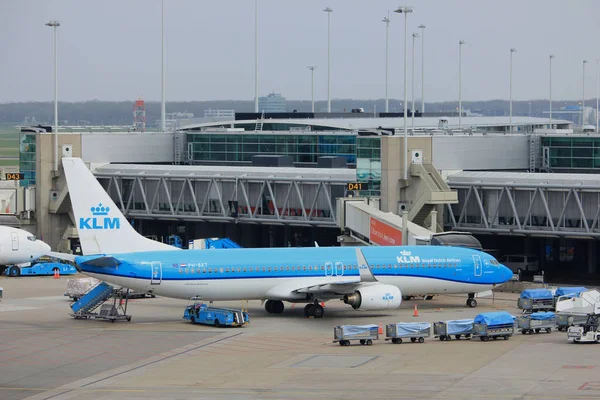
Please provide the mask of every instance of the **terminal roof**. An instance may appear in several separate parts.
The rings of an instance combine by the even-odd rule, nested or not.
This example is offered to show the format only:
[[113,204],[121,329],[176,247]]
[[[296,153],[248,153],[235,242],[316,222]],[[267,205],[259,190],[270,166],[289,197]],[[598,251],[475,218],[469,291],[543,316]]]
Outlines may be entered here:
[[352,169],[334,168],[306,168],[284,167],[263,167],[241,166],[200,166],[164,165],[115,164],[107,164],[96,168],[94,174],[100,175],[154,176],[192,178],[205,177],[250,177],[263,178],[267,177],[282,178],[310,178],[323,179],[330,178],[340,180],[346,180],[349,182],[356,180],[356,170]]

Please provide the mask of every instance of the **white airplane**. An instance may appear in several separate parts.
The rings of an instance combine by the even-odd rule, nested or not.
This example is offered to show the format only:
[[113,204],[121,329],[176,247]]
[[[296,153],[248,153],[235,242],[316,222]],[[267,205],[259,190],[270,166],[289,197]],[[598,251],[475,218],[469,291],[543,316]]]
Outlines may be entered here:
[[445,246],[409,246],[333,247],[202,250],[182,250],[144,237],[136,232],[80,158],[63,158],[62,160],[83,254],[74,258],[82,272],[113,284],[166,297],[188,299],[199,295],[205,300],[266,300],[265,308],[268,313],[282,313],[284,302],[308,303],[304,315],[323,318],[323,308],[319,302],[338,299],[358,310],[383,310],[400,307],[402,295],[461,293],[469,294],[467,306],[476,307],[475,293],[490,290],[512,278],[512,272],[489,254],[465,248]]
[[0,271],[2,271],[7,267],[14,266],[25,265],[51,252],[50,246],[37,238],[29,232],[21,229],[7,226],[0,226]]

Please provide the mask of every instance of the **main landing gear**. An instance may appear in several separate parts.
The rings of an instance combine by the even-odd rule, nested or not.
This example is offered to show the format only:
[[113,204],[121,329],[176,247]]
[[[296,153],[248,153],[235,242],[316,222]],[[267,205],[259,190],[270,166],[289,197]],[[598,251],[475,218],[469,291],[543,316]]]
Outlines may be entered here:
[[267,300],[265,304],[265,310],[269,313],[273,313],[278,314],[282,313],[284,309],[284,305],[282,301],[272,300]]
[[477,300],[473,297],[475,297],[475,293],[469,293],[468,296],[466,303],[467,306],[473,308],[477,307]]
[[304,309],[304,316],[306,317],[323,318],[324,314],[324,308],[317,302],[313,303],[315,304],[307,304]]

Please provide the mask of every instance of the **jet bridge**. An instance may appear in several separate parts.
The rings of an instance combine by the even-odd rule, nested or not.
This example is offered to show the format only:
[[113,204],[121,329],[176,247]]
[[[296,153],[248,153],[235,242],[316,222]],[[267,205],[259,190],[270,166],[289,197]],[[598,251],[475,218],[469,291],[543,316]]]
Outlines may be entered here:
[[[435,231],[427,229],[410,221],[406,212],[401,216],[391,213],[382,211],[368,203],[370,199],[360,198],[339,198],[337,208],[339,225],[343,233],[338,239],[342,245],[355,245],[360,244],[390,246],[430,244]],[[432,221],[436,221],[434,209]]]

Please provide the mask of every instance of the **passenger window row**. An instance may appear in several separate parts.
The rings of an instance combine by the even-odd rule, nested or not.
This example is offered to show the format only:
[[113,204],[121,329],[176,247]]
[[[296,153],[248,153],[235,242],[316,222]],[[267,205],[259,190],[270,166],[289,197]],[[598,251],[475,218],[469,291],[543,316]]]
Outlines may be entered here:
[[[203,267],[179,268],[179,273],[194,274],[230,273],[277,272],[286,272],[325,271],[325,266],[310,266],[298,266],[262,267],[243,267],[209,268]],[[379,270],[405,268],[409,269],[420,268],[456,268],[458,263],[408,263],[404,264],[380,264],[370,265],[372,270]],[[344,265],[343,268],[345,271],[350,270],[357,270],[358,268],[356,264],[352,265]],[[336,266],[332,266],[327,269],[332,270]]]

